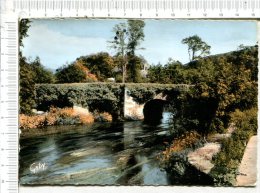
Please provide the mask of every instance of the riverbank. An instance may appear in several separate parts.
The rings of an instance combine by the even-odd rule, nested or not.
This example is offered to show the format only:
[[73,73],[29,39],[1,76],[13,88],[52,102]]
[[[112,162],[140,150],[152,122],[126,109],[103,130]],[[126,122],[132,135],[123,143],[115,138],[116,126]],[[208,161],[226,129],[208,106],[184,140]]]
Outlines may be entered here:
[[84,131],[88,131],[92,128],[93,124],[91,123],[92,124],[78,125],[64,125],[46,126],[44,127],[31,129],[21,130],[20,137],[20,139],[32,138],[42,136],[53,135],[66,134],[64,133],[76,132],[74,131],[79,130],[78,127],[78,126],[82,126],[80,130]]
[[100,113],[97,112],[91,113],[84,109],[76,107],[77,108],[52,108],[47,112],[43,112],[39,114],[30,115],[20,114],[19,118],[20,122],[20,126],[19,126],[21,133],[21,137],[30,137],[41,135],[58,133],[66,131],[68,127],[51,127],[51,129],[47,128],[50,126],[57,126],[82,125],[91,126],[95,122],[112,122],[112,116],[108,113],[104,112]]
[[203,146],[188,153],[188,160],[190,164],[191,164],[200,171],[206,174],[208,174],[214,166],[214,163],[213,165],[212,160],[213,156],[219,153],[221,149],[221,141],[225,139],[230,138],[232,134],[235,130],[236,129],[234,125],[235,124],[231,124],[227,130],[227,132],[223,134],[217,134],[209,135],[205,141],[207,142],[203,145]]
[[[190,141],[191,130],[188,134],[183,135],[180,139],[176,138],[164,152],[162,157],[163,167],[177,179],[190,185],[190,180],[196,178],[200,179],[196,185],[205,185],[204,182],[208,179],[208,185],[221,186],[253,186],[255,178],[253,172],[256,171],[256,162],[254,161],[257,157],[256,153],[256,149],[249,144],[248,148],[251,153],[247,153],[245,149],[250,138],[257,133],[257,110],[253,108],[242,112],[238,110],[230,114],[231,118],[229,127],[226,132],[222,134],[218,133],[212,133],[207,136],[202,136],[196,135],[191,138],[195,140]],[[239,175],[245,176],[243,172],[238,172],[239,166],[243,168],[242,170],[248,173],[248,179],[240,179]],[[248,160],[252,162],[247,165],[247,161],[242,161],[242,158]],[[183,148],[178,148],[179,144],[184,144]],[[196,171],[201,172],[197,175]],[[235,182],[239,179],[239,183]],[[242,167],[243,164],[247,166]],[[205,176],[202,179],[201,176]]]

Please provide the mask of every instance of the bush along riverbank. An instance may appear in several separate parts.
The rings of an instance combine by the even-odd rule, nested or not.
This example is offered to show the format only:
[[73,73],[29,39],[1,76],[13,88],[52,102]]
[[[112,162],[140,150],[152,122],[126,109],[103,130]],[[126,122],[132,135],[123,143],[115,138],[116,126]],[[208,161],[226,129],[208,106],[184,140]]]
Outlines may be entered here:
[[[169,96],[169,100],[173,99],[174,103],[173,108],[173,124],[172,128],[173,132],[173,146],[178,144],[178,140],[175,135],[181,136],[178,133],[182,134],[188,132],[195,131],[205,139],[205,145],[208,145],[207,141],[220,144],[220,150],[215,153],[211,161],[214,167],[207,174],[208,178],[213,180],[209,182],[217,186],[230,186],[234,185],[235,177],[237,174],[237,170],[243,156],[246,145],[250,137],[257,133],[257,92],[258,80],[257,76],[258,70],[257,66],[258,62],[258,46],[248,47],[231,52],[202,58],[195,60],[185,65],[178,75],[183,79],[182,83],[193,85],[188,92],[177,95],[173,94]],[[173,176],[181,176],[184,180],[188,177],[191,181],[199,178],[199,174],[189,172],[190,164],[187,157],[188,153],[185,151],[192,152],[191,148],[187,147],[187,150],[179,151],[169,151],[166,159],[162,159],[162,165]],[[218,139],[218,142],[210,141],[212,136],[216,138],[220,136],[226,136]],[[232,124],[236,129],[232,132],[227,131]],[[185,184],[189,184],[188,180]]]
[[55,108],[51,107],[49,111],[44,113],[40,115],[30,115],[20,114],[20,128],[22,132],[25,130],[30,130],[38,128],[47,127],[45,126],[64,125],[72,125],[87,124],[91,124],[96,121],[101,122],[110,122],[112,121],[112,117],[109,113],[105,112],[100,113],[96,111],[93,113],[88,112],[80,110],[73,108]]
[[198,132],[194,131],[189,131],[191,132],[186,132],[178,137],[175,138],[170,146],[165,149],[159,157],[160,162],[162,167],[166,170],[170,177],[171,183],[175,185],[213,185],[213,179],[208,175],[204,173],[199,170],[189,162],[188,158],[188,154],[198,148],[202,147],[205,142],[203,138]]
[[[186,132],[175,138],[171,144],[163,151],[159,157],[162,167],[169,173],[170,177],[174,184],[199,185],[229,186],[234,186],[236,182],[236,177],[238,174],[238,168],[242,159],[245,149],[250,137],[257,134],[257,108],[253,108],[245,111],[236,110],[230,114],[230,126],[236,129],[228,134],[216,134],[210,133],[206,136],[204,136],[195,131]],[[213,165],[208,168],[209,172],[205,172],[207,168],[202,167],[208,165],[200,162],[202,169],[194,166],[189,158],[192,152],[200,149],[203,151],[201,156],[207,157],[208,161]],[[209,155],[211,150],[206,147],[206,145],[220,145],[220,148],[217,148],[213,157]],[[217,140],[217,143],[213,142]],[[201,159],[202,162],[205,160]]]
[[[236,125],[236,129],[233,133],[230,138],[223,139],[222,143],[221,151],[216,155],[213,158],[214,167],[209,174],[214,180],[214,184],[217,186],[231,186],[235,185],[236,181],[236,177],[239,173],[238,172],[238,168],[242,159],[245,149],[250,137],[257,134],[257,108],[253,108],[248,110],[243,111],[237,110],[231,114],[231,121]],[[255,156],[257,155],[252,155]]]

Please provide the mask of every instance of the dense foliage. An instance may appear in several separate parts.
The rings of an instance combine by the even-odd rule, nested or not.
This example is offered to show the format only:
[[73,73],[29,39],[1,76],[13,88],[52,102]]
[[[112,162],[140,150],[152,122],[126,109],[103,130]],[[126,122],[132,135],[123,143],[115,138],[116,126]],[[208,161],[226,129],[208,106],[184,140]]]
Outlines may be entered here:
[[35,60],[29,63],[32,71],[34,72],[34,77],[35,83],[39,84],[40,83],[53,83],[55,82],[55,78],[54,75],[51,70],[47,69],[42,65],[39,57],[36,57]]
[[[30,113],[31,109],[34,104],[33,95],[31,94],[34,87],[34,82],[32,78],[34,73],[30,71],[30,68],[27,62],[26,63],[26,58],[23,56],[21,50],[19,53],[19,76],[20,80],[19,85],[19,96],[20,112],[25,113]],[[23,38],[28,37],[27,32],[30,26],[30,22],[28,19],[24,19],[19,22],[19,46],[24,46],[22,42]]]
[[36,98],[37,109],[47,111],[51,106],[60,108],[69,107],[76,105],[88,108],[92,113],[96,110],[100,112],[108,112],[112,114],[114,120],[118,120],[123,118],[125,90],[126,89],[129,95],[132,96],[135,101],[142,104],[153,98],[160,93],[166,94],[174,92],[178,90],[180,92],[187,92],[188,87],[185,85],[177,85],[145,84],[137,84],[139,85],[128,83],[124,84],[104,83],[77,83],[73,84],[37,84],[35,90],[36,94],[35,98]]
[[39,58],[37,56],[34,61],[30,62],[27,61],[25,57],[23,57],[21,53],[20,51],[19,65],[20,69],[19,74],[20,85],[19,90],[20,113],[30,114],[32,109],[35,108],[35,102],[34,98],[35,98],[34,88],[35,84],[40,83],[54,83],[55,80],[52,72],[44,67],[41,63]]
[[[171,96],[175,102],[173,110],[173,123],[174,130],[178,130],[178,133],[183,133],[194,130],[203,135],[215,133],[223,133],[231,123],[235,125],[236,129],[230,138],[225,139],[221,142],[222,146],[221,151],[213,158],[215,166],[208,177],[216,185],[234,185],[237,169],[243,156],[246,145],[250,137],[257,133],[257,82],[258,46],[246,47],[230,53],[206,57],[179,67],[177,68],[178,64],[173,64],[178,70],[178,76],[172,78],[173,82],[181,81],[187,84],[192,84],[188,92],[180,93]],[[184,150],[183,152],[177,152],[169,153],[169,159],[164,161],[165,167],[168,171],[172,172],[173,178],[177,176],[178,179],[183,177],[185,179],[187,175],[180,176],[179,173],[186,170],[190,167]],[[159,67],[166,79],[170,76],[169,65]],[[164,78],[159,79],[164,81]]]
[[202,146],[204,142],[202,136],[198,132],[194,131],[187,131],[181,133],[175,134],[172,144],[163,151],[159,158],[161,161],[161,166],[166,169],[170,178],[172,184],[175,185],[213,185],[213,178],[204,173],[200,171],[196,168],[189,162],[188,157],[189,152],[194,150]]
[[[195,129],[203,133],[216,132],[223,132],[229,122],[230,118],[229,113],[234,111],[236,109],[244,110],[249,109],[257,105],[257,69],[258,57],[257,59],[258,46],[246,47],[240,50],[224,54],[206,57],[189,63],[185,65],[182,65],[178,62],[170,61],[166,66],[155,66],[150,69],[148,76],[153,82],[165,83],[165,80],[175,83],[185,83],[191,85],[193,85],[191,91],[183,95],[178,95],[172,96],[179,103],[175,103],[175,115],[174,120],[177,124],[179,119],[182,123],[181,127],[188,129]],[[186,121],[182,121],[183,117]]]
[[95,74],[98,80],[101,81],[105,81],[108,79],[106,78],[114,77],[116,73],[115,69],[114,69],[116,66],[115,58],[109,55],[108,53],[104,52],[100,52],[100,53],[88,55],[86,56],[82,56],[77,59],[77,61],[81,61],[83,65],[87,67],[90,71],[91,73]]
[[51,106],[63,108],[66,107],[71,107],[76,105],[88,108],[93,113],[96,109],[100,112],[109,112],[113,115],[113,120],[118,120],[123,113],[121,112],[123,109],[118,107],[122,107],[124,92],[123,85],[117,84],[99,84],[101,83],[93,84],[83,84],[77,83],[79,84],[48,84],[36,85],[36,98],[37,108],[45,111],[49,109]]
[[70,83],[89,82],[93,82],[97,81],[97,79],[95,75],[89,72],[91,71],[85,66],[83,61],[81,60],[79,60],[75,61],[75,62],[57,69],[56,72],[55,77],[56,75],[56,82],[59,83]]
[[[99,53],[83,56],[81,56],[75,60],[72,64],[64,66],[56,70],[56,75],[58,84],[59,83],[93,82],[95,81],[108,82],[110,78],[114,78],[116,82],[122,82],[122,70],[120,66],[122,58],[118,56],[112,56],[105,52],[101,52]],[[128,61],[129,65],[127,67],[127,75],[124,82],[145,82],[144,78],[141,74],[141,70],[146,63],[145,59],[140,56],[128,56]],[[85,70],[82,69],[85,68]]]
[[26,37],[28,37],[28,34],[27,33],[30,26],[31,21],[28,19],[21,19],[19,22],[19,45],[22,46],[23,46],[23,39]]
[[31,110],[35,103],[34,100],[34,96],[32,91],[34,90],[34,85],[35,83],[33,79],[34,75],[34,73],[31,69],[29,64],[27,63],[25,58],[20,55],[19,64],[20,69],[19,74],[19,99],[20,109],[20,113],[24,113],[28,114],[31,113]]
[[186,79],[184,68],[182,64],[178,61],[175,61],[169,60],[169,62],[163,66],[161,64],[150,66],[147,77],[149,82],[156,83],[165,83],[182,84],[188,81],[184,80]]
[[237,128],[232,135],[231,138],[224,139],[222,143],[222,147],[221,152],[216,155],[213,159],[215,165],[210,174],[215,180],[215,185],[234,185],[235,183],[236,176],[238,173],[237,169],[242,159],[244,152],[245,148],[250,137],[257,134],[257,127],[258,129],[257,120],[257,108],[252,108],[252,109],[241,111],[237,109],[235,112],[231,113],[231,121],[235,124]]
[[190,89],[189,85],[180,84],[180,85],[167,84],[143,83],[135,84],[127,83],[126,86],[128,93],[133,99],[135,101],[138,103],[142,104],[152,99],[158,95],[158,94],[162,94],[162,97],[170,95],[175,95],[177,91],[179,93],[186,92]]

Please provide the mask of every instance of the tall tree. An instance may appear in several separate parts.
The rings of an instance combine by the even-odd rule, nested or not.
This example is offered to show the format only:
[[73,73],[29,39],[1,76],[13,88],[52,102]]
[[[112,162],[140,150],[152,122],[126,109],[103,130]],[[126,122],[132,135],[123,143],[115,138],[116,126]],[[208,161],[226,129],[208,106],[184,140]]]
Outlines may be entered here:
[[19,21],[19,42],[20,46],[24,47],[23,46],[23,41],[22,43],[23,38],[28,37],[28,34],[27,33],[30,26],[31,21],[28,19],[23,19]]
[[128,27],[128,31],[129,35],[127,49],[128,47],[128,55],[135,55],[135,51],[138,49],[144,49],[142,48],[138,48],[139,45],[140,47],[141,42],[144,41],[144,37],[145,37],[143,29],[144,29],[145,25],[144,21],[140,20],[129,20],[127,21]]
[[145,25],[144,21],[138,20],[128,20],[127,23],[121,23],[116,25],[113,30],[115,34],[114,40],[109,42],[111,44],[111,48],[115,49],[117,53],[116,54],[119,59],[121,65],[120,66],[122,70],[122,82],[124,83],[126,79],[127,70],[127,66],[131,63],[129,63],[130,58],[135,56],[135,52],[140,44],[144,39],[144,34],[143,29]]
[[129,57],[128,64],[128,75],[127,80],[130,82],[141,82],[142,80],[141,72],[142,66],[146,65],[145,64],[145,60],[141,59],[143,58],[141,57],[136,56],[135,51],[138,49],[145,49],[139,47],[142,41],[144,41],[144,37],[145,37],[143,29],[144,29],[145,25],[144,21],[140,20],[129,20],[127,21],[128,25],[129,36],[128,49],[128,59]]
[[128,64],[127,57],[127,44],[128,30],[127,32],[125,23],[121,23],[117,25],[113,29],[116,34],[113,41],[109,42],[111,43],[113,48],[116,50],[117,54],[116,54],[119,58],[120,64],[121,69],[122,67],[122,81],[124,84],[125,80],[126,72],[127,62]]
[[[34,89],[34,85],[35,83],[33,78],[34,76],[33,72],[31,70],[30,66],[26,60],[25,56],[24,58],[21,51],[19,51],[19,66],[20,68],[19,73],[19,77],[20,81],[19,82],[19,97],[20,109],[20,113],[24,113],[28,114],[31,113],[31,110],[35,103],[34,100],[34,96],[32,90]],[[23,39],[29,35],[27,33],[30,26],[30,20],[26,19],[23,19],[19,21],[19,44],[22,48],[23,46]]]
[[194,35],[183,39],[182,42],[183,44],[187,44],[188,45],[188,49],[189,57],[190,61],[192,61],[199,58],[203,56],[209,55],[210,54],[210,50],[211,46],[209,46],[206,42],[202,41],[202,40],[198,35]]

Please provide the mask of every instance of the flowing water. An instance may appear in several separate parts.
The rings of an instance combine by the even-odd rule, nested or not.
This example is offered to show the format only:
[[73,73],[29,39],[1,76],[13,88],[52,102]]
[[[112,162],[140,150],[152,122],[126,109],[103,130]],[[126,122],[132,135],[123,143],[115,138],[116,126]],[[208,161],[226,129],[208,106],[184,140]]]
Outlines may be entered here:
[[116,123],[94,123],[91,128],[84,126],[68,126],[70,131],[60,134],[47,135],[22,139],[20,141],[20,184],[55,184],[59,185],[63,184],[100,185],[169,185],[170,181],[166,172],[160,168],[157,156],[165,149],[164,141],[168,139],[170,135],[169,113],[164,113],[162,124],[155,126],[149,126],[140,121]]

